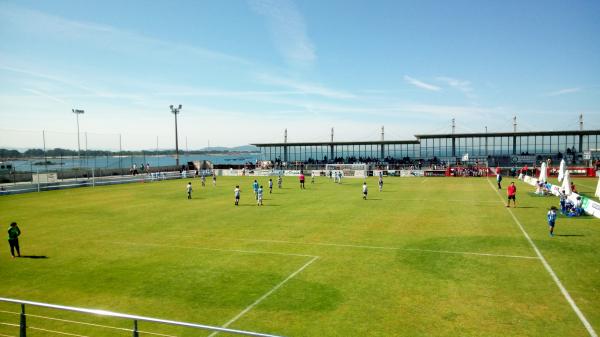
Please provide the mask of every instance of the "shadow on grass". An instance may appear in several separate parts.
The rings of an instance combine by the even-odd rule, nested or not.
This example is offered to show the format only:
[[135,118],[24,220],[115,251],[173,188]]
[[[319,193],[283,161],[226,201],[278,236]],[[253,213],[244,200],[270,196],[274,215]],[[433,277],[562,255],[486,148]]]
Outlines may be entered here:
[[383,199],[375,198],[369,198],[365,200],[368,201],[379,201]]
[[540,208],[539,207],[529,206],[520,206],[512,207],[512,205],[510,208],[526,209]]
[[566,237],[583,237],[586,235],[578,234],[555,234],[555,236]]
[[22,258],[37,259],[47,259],[48,257],[44,255],[22,255],[18,258]]
[[558,216],[559,218],[564,219],[581,220],[596,219],[592,216],[588,215],[570,216],[563,213],[559,213]]
[[277,204],[264,204],[261,206],[255,205],[257,204],[241,204],[237,206],[240,207],[277,207],[281,206]]

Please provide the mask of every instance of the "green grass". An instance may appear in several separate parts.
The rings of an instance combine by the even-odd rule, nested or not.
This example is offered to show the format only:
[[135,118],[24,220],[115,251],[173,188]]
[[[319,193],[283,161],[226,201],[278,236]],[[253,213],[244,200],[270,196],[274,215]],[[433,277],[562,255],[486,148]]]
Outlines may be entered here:
[[[464,252],[533,257],[534,253],[489,180],[482,178],[386,178],[384,192],[378,192],[375,179],[369,178],[369,200],[361,199],[361,180],[347,178],[340,186],[323,177],[300,191],[295,178],[284,178],[284,188],[265,195],[264,207],[255,206],[249,177],[221,177],[216,188],[209,182],[204,189],[194,180],[194,199],[186,200],[184,180],[76,189],[0,197],[0,222],[3,227],[16,220],[24,233],[20,239],[23,255],[45,255],[47,259],[11,259],[6,242],[0,257],[0,296],[92,308],[221,326],[306,264],[305,268],[229,326],[235,328],[292,336],[587,336],[587,332],[538,259],[449,253]],[[533,187],[518,182],[518,208],[511,210],[524,227],[597,332],[600,328],[600,220],[588,217],[557,219],[556,237],[549,239],[545,219],[548,206],[558,204],[558,198],[532,196]],[[95,336],[131,336],[130,332],[106,331],[30,317],[29,325]],[[106,324],[129,328],[130,322],[29,308],[30,313]],[[206,336],[210,333],[141,323],[141,329],[185,336]],[[580,191],[593,195],[596,180],[581,180]],[[242,189],[241,206],[233,206],[233,188],[238,183]],[[16,328],[0,324],[0,334],[17,336]],[[0,322],[17,322],[18,316],[0,312]],[[0,303],[0,310],[17,312],[17,306]],[[30,331],[29,336],[49,336],[46,332]],[[267,178],[258,179],[266,187]]]

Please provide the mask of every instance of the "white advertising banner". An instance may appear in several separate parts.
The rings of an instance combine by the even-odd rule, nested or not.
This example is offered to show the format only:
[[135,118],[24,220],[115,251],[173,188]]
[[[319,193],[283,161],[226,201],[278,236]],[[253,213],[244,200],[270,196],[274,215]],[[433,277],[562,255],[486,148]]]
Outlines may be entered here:
[[597,202],[585,197],[582,197],[582,207],[586,213],[587,213],[594,216],[595,217],[600,218],[600,203]]
[[424,171],[422,170],[400,170],[400,176],[403,177],[423,177],[424,175]]
[[[600,203],[593,200],[584,196],[581,196],[582,202],[582,207],[584,211],[588,214],[600,219]],[[560,194],[561,187],[556,185],[551,184],[547,184],[547,185],[552,193],[557,196]],[[536,179],[528,176],[525,176],[523,180],[526,183],[530,185],[535,186],[536,182]],[[580,195],[576,193],[571,193],[567,198],[575,203],[577,199]],[[568,172],[565,177],[568,178]]]

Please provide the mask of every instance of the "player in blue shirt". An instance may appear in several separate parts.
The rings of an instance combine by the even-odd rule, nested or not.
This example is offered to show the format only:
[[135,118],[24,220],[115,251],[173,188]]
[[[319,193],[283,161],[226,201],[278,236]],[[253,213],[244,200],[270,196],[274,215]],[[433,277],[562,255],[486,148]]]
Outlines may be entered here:
[[255,197],[258,201],[258,193],[259,185],[257,181],[258,180],[254,180],[253,185],[252,184],[253,188],[253,189],[255,196]]
[[547,219],[549,227],[549,233],[550,237],[553,237],[554,235],[553,230],[554,232],[555,223],[557,216],[556,210],[557,210],[555,206],[552,206],[547,214]]

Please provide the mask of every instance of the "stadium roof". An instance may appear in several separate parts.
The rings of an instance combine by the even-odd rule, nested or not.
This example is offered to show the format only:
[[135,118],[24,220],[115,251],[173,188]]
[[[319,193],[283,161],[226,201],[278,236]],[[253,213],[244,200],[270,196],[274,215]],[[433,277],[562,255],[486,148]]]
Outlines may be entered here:
[[370,145],[393,144],[419,144],[419,140],[391,140],[387,141],[345,141],[323,142],[306,142],[268,143],[264,143],[250,144],[259,147],[276,146],[319,146],[342,145]]
[[600,134],[600,130],[564,130],[562,131],[533,131],[511,132],[500,132],[476,133],[434,134],[429,134],[415,135],[416,139],[423,138],[446,138],[483,137],[490,137],[513,136],[549,136],[572,135],[596,135]]
[[250,144],[259,147],[286,146],[320,146],[343,145],[370,145],[393,144],[420,144],[419,139],[442,138],[457,138],[480,137],[495,137],[518,136],[554,136],[577,135],[600,135],[600,130],[564,130],[562,131],[534,131],[512,132],[494,132],[482,133],[428,134],[415,135],[416,140],[395,140],[373,141],[360,141],[308,142],[295,142],[259,143]]

